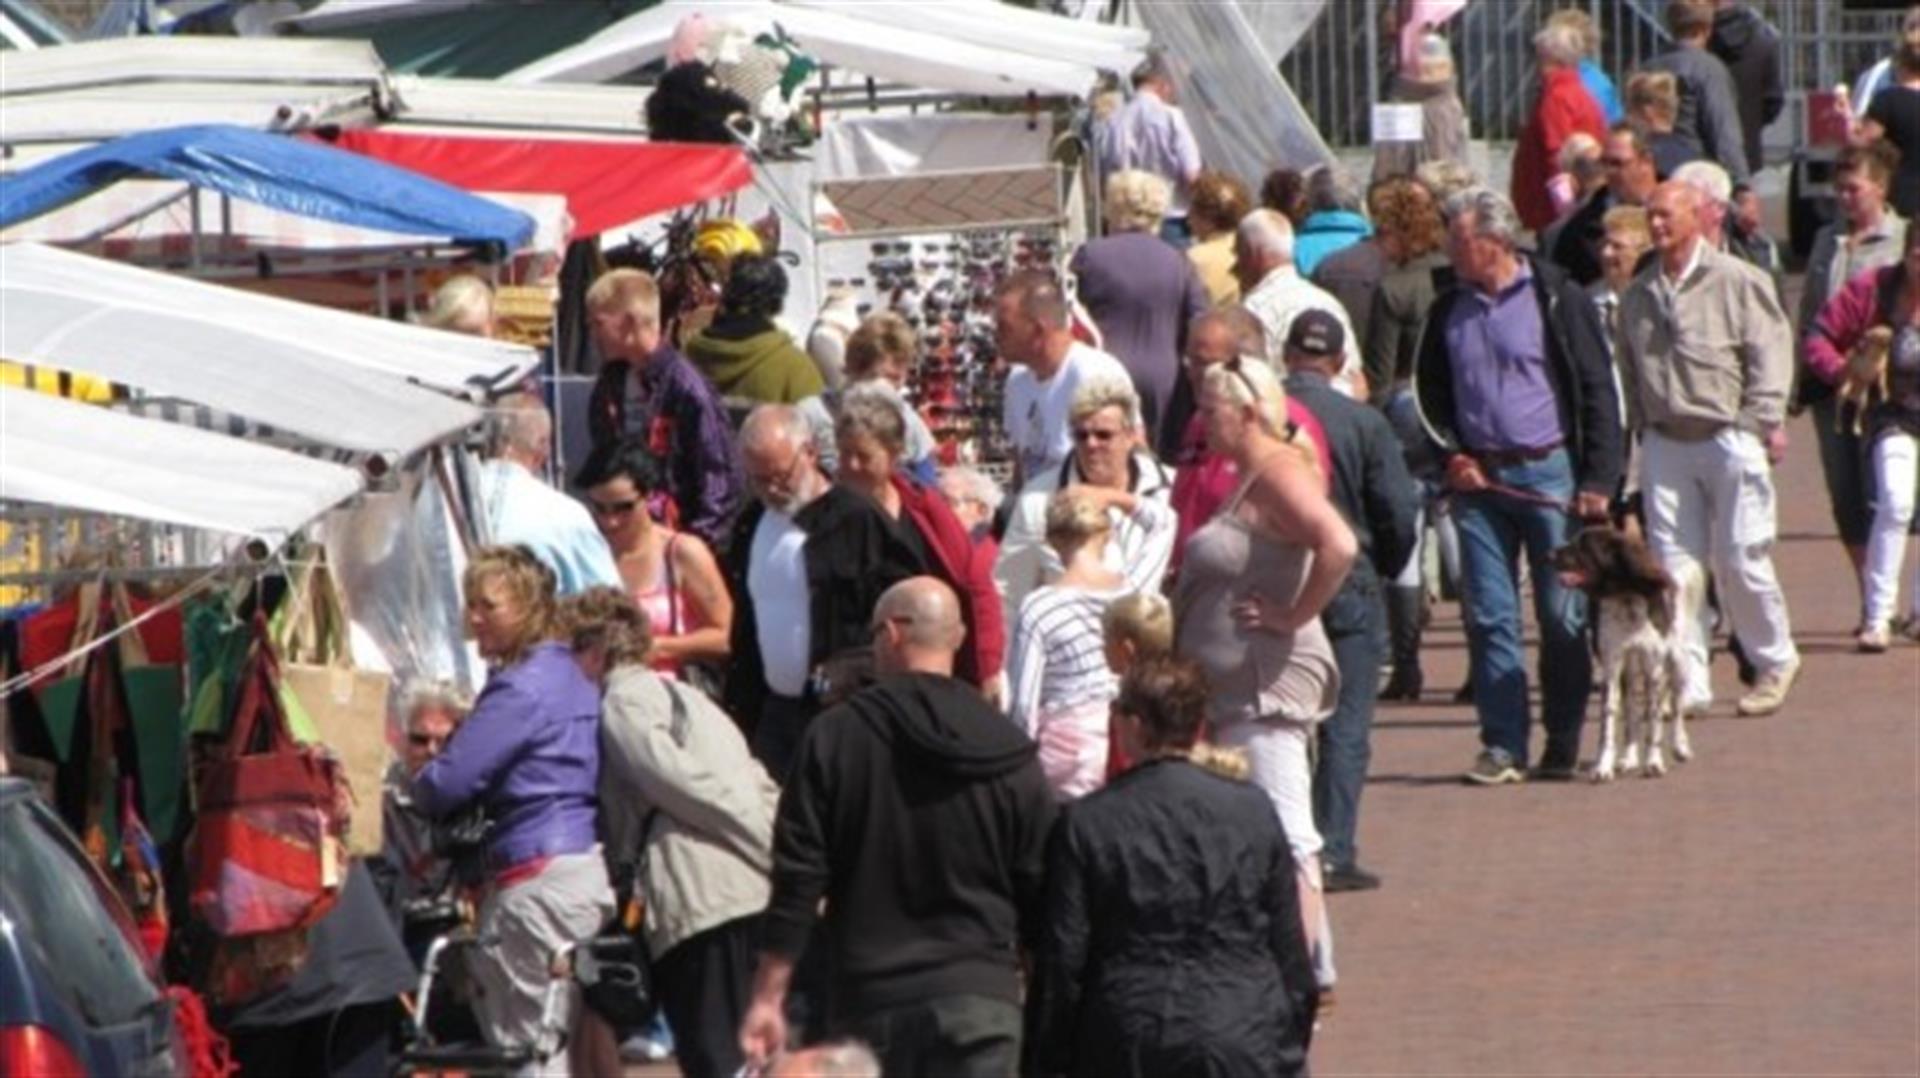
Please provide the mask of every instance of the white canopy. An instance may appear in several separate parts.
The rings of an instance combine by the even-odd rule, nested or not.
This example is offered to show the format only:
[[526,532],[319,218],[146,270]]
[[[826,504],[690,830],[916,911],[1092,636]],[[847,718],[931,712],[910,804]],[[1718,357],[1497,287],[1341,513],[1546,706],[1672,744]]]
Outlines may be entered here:
[[352,469],[219,434],[130,415],[30,391],[0,386],[0,498],[40,503],[73,510],[123,516],[276,540],[281,539],[361,490],[363,481]]
[[[130,322],[150,311],[176,319],[181,328],[200,326],[294,349],[290,354],[323,367],[332,365],[461,394],[507,386],[524,377],[539,362],[536,352],[525,346],[344,312],[189,279],[31,243],[0,246],[0,294],[8,301],[3,353],[7,358],[26,360],[16,346],[41,347],[26,326],[48,321],[48,334],[57,334],[62,325],[15,305],[16,289],[22,299],[43,293],[67,296],[84,305],[83,313],[106,313],[116,308],[138,313]],[[227,409],[267,422],[273,421],[238,408]],[[116,379],[138,385],[139,379]]]
[[359,452],[404,456],[471,427],[482,418],[478,408],[403,380],[429,374],[439,384],[464,384],[460,373],[484,369],[471,350],[475,344],[532,361],[530,350],[224,288],[32,244],[0,247],[0,356],[101,376],[164,396],[177,397],[285,430],[315,442]]
[[303,39],[259,39],[238,43],[230,37],[153,36],[83,42],[9,56],[0,83],[0,93],[8,97],[51,92],[69,92],[96,86],[184,82],[293,85],[372,86],[383,80],[387,69],[371,44],[363,41]]
[[1110,50],[1111,62],[1138,57],[1143,39],[1096,32],[1079,48],[1065,48],[1063,42],[1089,29],[1079,22],[1031,12],[1012,20],[1002,5],[968,2],[948,6],[898,2],[863,3],[837,0],[667,0],[612,25],[580,43],[505,75],[504,81],[520,83],[555,81],[597,82],[615,78],[662,57],[676,25],[695,12],[726,20],[757,35],[778,25],[812,56],[847,71],[896,83],[957,93],[1008,96],[1027,94],[1082,96],[1091,89],[1099,73],[1091,52]]

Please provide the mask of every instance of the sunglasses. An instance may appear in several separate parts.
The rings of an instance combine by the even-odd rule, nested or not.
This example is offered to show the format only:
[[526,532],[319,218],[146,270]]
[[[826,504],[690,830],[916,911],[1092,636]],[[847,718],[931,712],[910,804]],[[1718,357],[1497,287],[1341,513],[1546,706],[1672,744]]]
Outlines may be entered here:
[[1072,429],[1072,439],[1078,443],[1094,443],[1103,444],[1111,442],[1121,437],[1122,432],[1117,430],[1108,430],[1097,428],[1081,427]]
[[641,499],[632,499],[615,502],[605,502],[589,499],[589,504],[596,515],[609,517],[627,514],[632,511],[641,504]]

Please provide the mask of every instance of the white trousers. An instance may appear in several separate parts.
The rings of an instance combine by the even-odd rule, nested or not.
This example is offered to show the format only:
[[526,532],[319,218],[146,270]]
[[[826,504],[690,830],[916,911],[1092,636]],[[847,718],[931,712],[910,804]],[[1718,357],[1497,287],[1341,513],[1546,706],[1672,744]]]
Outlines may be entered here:
[[1304,934],[1314,961],[1317,979],[1322,988],[1331,988],[1337,979],[1333,956],[1333,939],[1326,911],[1319,854],[1324,844],[1312,817],[1312,767],[1309,749],[1314,733],[1314,725],[1287,720],[1237,722],[1214,731],[1215,744],[1241,749],[1247,756],[1251,780],[1273,803],[1294,856],[1299,884]]
[[[1889,428],[1877,436],[1871,449],[1875,496],[1873,516],[1863,571],[1864,621],[1866,627],[1886,627],[1893,619],[1899,591],[1899,575],[1905,555],[1908,533],[1916,508],[1916,475],[1920,468],[1920,439],[1898,428]],[[1909,593],[1909,611],[1920,617],[1920,568],[1916,569]]]
[[1683,610],[1684,699],[1690,706],[1712,700],[1709,664],[1711,630],[1705,608],[1705,572],[1712,571],[1722,609],[1751,661],[1764,676],[1797,660],[1786,602],[1771,558],[1777,527],[1774,485],[1764,443],[1758,436],[1729,427],[1710,439],[1694,442],[1674,440],[1647,430],[1642,443],[1642,489],[1649,545],[1656,557],[1681,586],[1681,594],[1695,597],[1694,609]]
[[[482,1031],[492,1045],[507,1047],[540,1043],[544,1007],[553,956],[560,947],[593,937],[613,913],[613,896],[599,848],[586,853],[554,857],[537,876],[488,892],[479,909],[477,932],[485,943],[475,951],[470,968],[482,992],[477,1007]],[[570,1041],[580,1000],[578,987],[570,984],[564,989],[557,1020]],[[536,1069],[541,1078],[566,1078],[569,1072],[567,1054],[563,1049],[556,1057],[539,1063]]]

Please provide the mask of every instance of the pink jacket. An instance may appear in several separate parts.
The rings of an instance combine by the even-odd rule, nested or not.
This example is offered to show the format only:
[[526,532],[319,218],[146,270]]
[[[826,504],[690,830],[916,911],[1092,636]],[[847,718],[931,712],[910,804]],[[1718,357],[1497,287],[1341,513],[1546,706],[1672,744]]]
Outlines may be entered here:
[[1896,264],[1862,273],[1850,280],[1821,308],[1806,336],[1806,366],[1814,376],[1831,385],[1838,385],[1844,373],[1848,355],[1870,328],[1889,322],[1891,302],[1897,294],[1902,265]]

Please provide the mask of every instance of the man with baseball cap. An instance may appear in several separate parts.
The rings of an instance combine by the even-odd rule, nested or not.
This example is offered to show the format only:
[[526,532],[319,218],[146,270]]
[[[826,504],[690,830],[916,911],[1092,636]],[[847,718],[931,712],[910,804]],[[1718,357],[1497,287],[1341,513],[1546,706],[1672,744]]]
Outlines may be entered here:
[[1383,583],[1399,575],[1415,548],[1418,495],[1393,429],[1379,411],[1340,392],[1333,384],[1343,362],[1347,335],[1337,316],[1328,311],[1312,307],[1295,317],[1284,346],[1286,392],[1313,413],[1325,430],[1332,465],[1331,496],[1359,541],[1362,552],[1340,591],[1322,612],[1321,621],[1333,647],[1341,684],[1336,710],[1319,729],[1320,764],[1313,779],[1314,820],[1325,838],[1323,876],[1328,892],[1376,888],[1380,880],[1358,866],[1355,840],[1359,802],[1370,758],[1370,731],[1380,671],[1387,647]]

